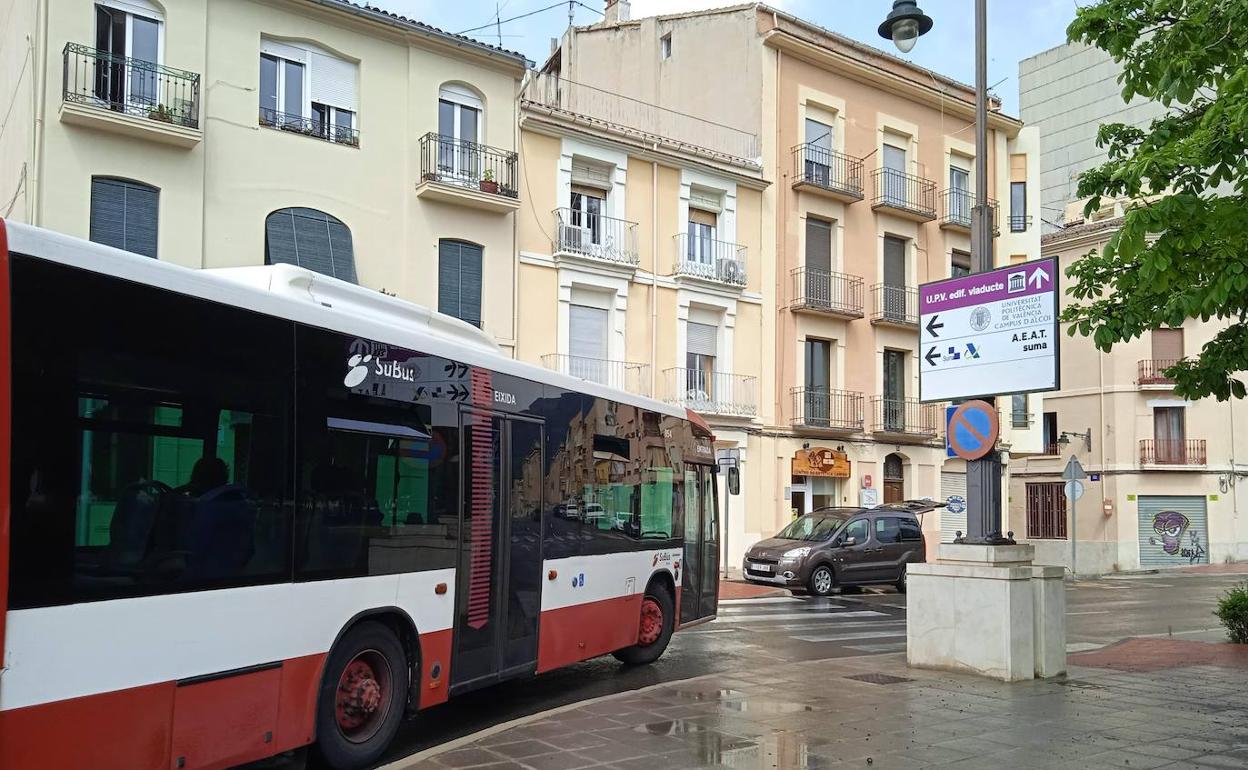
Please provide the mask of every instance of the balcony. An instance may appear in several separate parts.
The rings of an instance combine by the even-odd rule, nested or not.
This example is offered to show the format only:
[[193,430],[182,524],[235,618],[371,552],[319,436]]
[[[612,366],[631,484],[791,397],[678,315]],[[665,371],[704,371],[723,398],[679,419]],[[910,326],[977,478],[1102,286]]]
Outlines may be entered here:
[[[948,189],[940,193],[941,205],[940,229],[970,234],[972,225],[972,211],[975,205],[975,196],[970,190]],[[990,198],[986,201],[991,208],[993,218],[992,231],[994,235],[999,235],[999,210],[998,201]]]
[[756,377],[722,372],[710,372],[682,367],[676,367],[663,371],[668,390],[668,401],[704,414],[725,417],[751,418],[757,415],[757,381]]
[[549,354],[541,357],[542,365],[548,369],[602,385],[646,397],[651,396],[650,383],[650,365],[642,363],[602,359],[561,354]]
[[917,327],[919,322],[918,307],[918,292],[916,288],[879,283],[871,286],[872,308],[871,323],[881,325],[887,325],[906,328]]
[[1181,467],[1203,467],[1207,464],[1206,441],[1202,439],[1141,439],[1139,443],[1139,461],[1141,466],[1159,466],[1168,468]]
[[1163,371],[1178,364],[1179,359],[1145,359],[1137,362],[1137,386],[1144,389],[1158,389],[1165,390],[1172,389],[1175,383],[1173,378],[1166,375]]
[[187,148],[195,146],[202,138],[199,122],[199,100],[200,74],[176,69],[143,60],[121,56],[68,42],[63,50],[63,100],[59,116],[62,121]]
[[917,222],[927,222],[936,219],[936,183],[930,180],[889,168],[880,168],[873,172],[874,187],[873,210],[891,214]]
[[873,421],[872,430],[878,434],[887,434],[894,439],[924,441],[934,439],[938,434],[936,405],[923,403],[911,398],[891,398],[880,396],[872,396]]
[[814,268],[802,267],[791,271],[793,283],[793,300],[789,307],[795,311],[805,311],[847,318],[861,318],[864,314],[864,281],[861,277]]
[[842,434],[862,433],[864,422],[864,395],[858,392],[809,387],[797,387],[791,389],[793,408],[791,423],[795,429]]
[[520,95],[522,106],[532,113],[542,113],[571,122],[618,134],[651,146],[655,145],[757,170],[761,170],[761,153],[758,135],[615,93],[565,79],[552,72],[531,76]]
[[1033,220],[1032,215],[1026,214],[1011,214],[1009,217],[1009,229],[1011,233],[1020,233],[1025,232],[1031,228]]
[[677,254],[673,272],[673,276],[695,279],[739,289],[746,285],[746,248],[742,245],[684,233],[675,236]]
[[359,147],[359,132],[352,127],[333,124],[319,118],[279,112],[268,108],[260,108],[258,121],[260,126],[295,133],[333,143],[353,147]]
[[555,209],[555,240],[552,247],[556,259],[569,257],[623,268],[631,272],[635,270],[639,262],[639,255],[637,243],[637,224],[627,221],[567,208]]
[[420,138],[421,180],[416,189],[417,197],[466,206],[496,213],[508,213],[518,209],[517,168],[517,153],[430,132]]
[[851,203],[863,200],[863,160],[813,144],[796,145],[792,150],[794,168],[792,185],[794,189],[816,193],[846,203]]

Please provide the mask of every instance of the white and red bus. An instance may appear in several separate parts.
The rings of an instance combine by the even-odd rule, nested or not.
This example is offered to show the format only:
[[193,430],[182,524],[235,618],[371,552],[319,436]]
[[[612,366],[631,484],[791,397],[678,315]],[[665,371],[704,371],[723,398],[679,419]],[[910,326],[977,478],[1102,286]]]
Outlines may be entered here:
[[290,265],[195,271],[30,227],[0,221],[0,539],[0,768],[220,768],[313,744],[330,767],[355,768],[377,761],[405,715],[499,680],[529,676],[610,652],[629,665],[658,659],[676,628],[715,616],[718,587],[716,480],[711,434],[693,413],[508,359],[483,332],[452,318]]

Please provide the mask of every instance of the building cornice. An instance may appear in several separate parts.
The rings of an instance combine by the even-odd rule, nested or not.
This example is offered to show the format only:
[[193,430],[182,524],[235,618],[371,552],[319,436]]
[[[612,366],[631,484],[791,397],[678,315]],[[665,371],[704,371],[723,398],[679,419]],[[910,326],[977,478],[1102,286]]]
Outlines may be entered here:
[[[973,103],[929,85],[912,80],[803,39],[783,29],[772,29],[764,34],[764,43],[820,67],[838,72],[862,82],[883,87],[895,94],[941,109],[946,113],[971,121],[975,120],[975,107]],[[1002,131],[1012,138],[1023,126],[1022,122],[998,112],[989,112],[989,129]]]

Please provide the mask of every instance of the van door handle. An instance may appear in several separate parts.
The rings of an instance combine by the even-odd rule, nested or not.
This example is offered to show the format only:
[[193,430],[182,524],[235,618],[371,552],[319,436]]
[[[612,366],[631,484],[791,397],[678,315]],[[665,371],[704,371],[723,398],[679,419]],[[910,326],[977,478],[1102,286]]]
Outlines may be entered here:
[[883,552],[884,549],[881,546],[876,548],[869,548],[864,551],[866,553],[876,553]]

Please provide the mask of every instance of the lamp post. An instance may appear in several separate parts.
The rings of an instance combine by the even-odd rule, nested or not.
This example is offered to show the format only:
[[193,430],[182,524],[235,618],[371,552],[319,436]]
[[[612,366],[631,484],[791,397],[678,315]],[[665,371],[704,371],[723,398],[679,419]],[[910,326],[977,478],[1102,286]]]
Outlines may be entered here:
[[[991,271],[995,266],[993,251],[993,213],[987,201],[988,169],[987,142],[987,0],[975,0],[975,93],[976,97],[975,142],[975,201],[971,218],[971,269],[973,273]],[[968,491],[977,490],[979,494],[968,494],[968,535],[962,542],[980,544],[1013,544],[1012,536],[1002,536],[1000,492],[1002,466],[999,453],[994,451],[980,460],[968,461]],[[918,37],[930,31],[934,22],[917,6],[917,0],[894,0],[892,10],[878,28],[881,37],[892,40],[903,54],[913,49]]]

